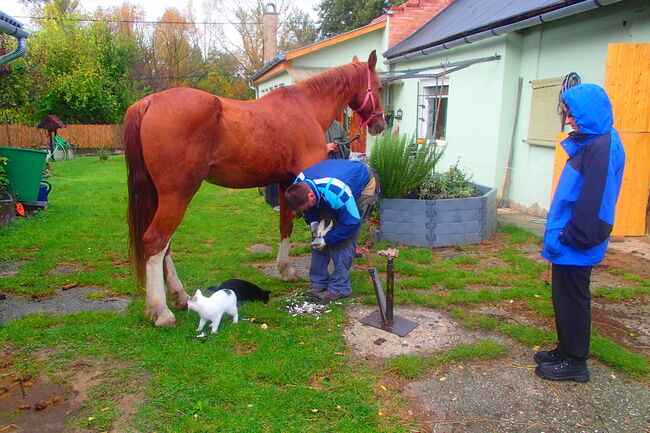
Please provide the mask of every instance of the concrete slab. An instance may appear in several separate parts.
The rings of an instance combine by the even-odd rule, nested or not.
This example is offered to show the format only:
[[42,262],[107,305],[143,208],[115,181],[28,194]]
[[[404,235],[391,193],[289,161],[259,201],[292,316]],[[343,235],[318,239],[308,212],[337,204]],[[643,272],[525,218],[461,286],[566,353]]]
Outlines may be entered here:
[[605,365],[589,361],[591,381],[585,385],[572,382],[551,382],[538,378],[533,371],[532,351],[523,348],[510,352],[506,358],[488,362],[449,366],[424,380],[408,384],[405,389],[405,396],[423,409],[424,422],[429,433],[522,433],[594,433],[598,432],[617,433],[637,433],[647,431],[648,419],[650,412],[650,391],[641,384],[621,377]]

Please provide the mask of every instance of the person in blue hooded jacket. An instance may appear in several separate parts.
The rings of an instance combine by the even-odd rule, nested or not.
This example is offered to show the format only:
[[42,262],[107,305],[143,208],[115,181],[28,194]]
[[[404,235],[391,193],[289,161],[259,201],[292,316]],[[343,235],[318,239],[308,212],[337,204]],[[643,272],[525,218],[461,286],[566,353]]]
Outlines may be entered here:
[[[362,222],[367,218],[377,198],[379,190],[379,183],[375,173],[364,163],[357,160],[331,159],[319,163],[306,169],[298,175],[294,183],[285,192],[285,199],[292,209],[303,211],[306,222],[311,226],[313,236],[310,272],[311,288],[304,293],[324,303],[349,296],[352,292],[349,273],[355,255],[356,243]],[[325,217],[334,220],[335,224],[331,230],[321,237],[316,236],[318,222]],[[328,267],[331,259],[333,263],[333,272],[329,272]]]
[[562,95],[562,108],[565,121],[573,130],[561,144],[569,156],[556,188],[547,219],[542,256],[552,263],[552,296],[558,340],[557,348],[549,351],[538,351],[533,358],[538,364],[535,371],[540,377],[550,380],[571,380],[579,382],[589,382],[589,372],[586,361],[589,352],[591,320],[591,298],[589,287],[592,267],[604,259],[614,221],[615,209],[621,185],[625,161],[625,153],[618,133],[613,127],[613,115],[610,101],[603,88],[594,84],[583,84],[568,89]]

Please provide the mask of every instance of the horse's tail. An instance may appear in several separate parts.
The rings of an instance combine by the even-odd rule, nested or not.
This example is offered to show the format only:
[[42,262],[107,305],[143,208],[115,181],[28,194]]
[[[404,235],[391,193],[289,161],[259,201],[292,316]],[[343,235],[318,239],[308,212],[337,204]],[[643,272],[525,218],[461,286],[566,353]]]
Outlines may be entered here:
[[129,227],[129,242],[131,261],[134,268],[137,286],[141,288],[145,280],[145,267],[147,259],[143,246],[143,237],[157,209],[158,201],[158,196],[156,188],[145,165],[140,134],[141,121],[150,104],[149,99],[143,99],[129,107],[126,113],[123,125],[123,139],[124,143],[128,177],[128,212],[127,216]]

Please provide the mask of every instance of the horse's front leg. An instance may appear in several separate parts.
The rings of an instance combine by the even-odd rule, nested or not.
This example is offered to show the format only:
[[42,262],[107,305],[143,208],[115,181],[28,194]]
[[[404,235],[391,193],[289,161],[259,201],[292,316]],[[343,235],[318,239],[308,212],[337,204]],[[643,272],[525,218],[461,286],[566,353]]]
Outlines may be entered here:
[[164,259],[164,277],[167,294],[169,301],[178,309],[186,309],[189,297],[185,291],[183,285],[176,272],[171,256],[171,248],[169,248]]
[[285,281],[297,280],[297,273],[289,261],[290,241],[290,236],[292,232],[293,224],[293,219],[295,214],[284,200],[284,188],[280,187],[278,196],[280,205],[280,235],[281,239],[276,262],[280,278]]

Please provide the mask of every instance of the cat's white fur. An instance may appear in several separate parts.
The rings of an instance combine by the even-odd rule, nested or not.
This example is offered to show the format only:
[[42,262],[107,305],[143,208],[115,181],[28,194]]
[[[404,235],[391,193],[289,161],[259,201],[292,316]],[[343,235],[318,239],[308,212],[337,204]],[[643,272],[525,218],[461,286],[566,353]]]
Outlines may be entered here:
[[200,317],[199,325],[196,331],[201,331],[207,322],[210,321],[212,333],[216,333],[223,314],[225,313],[231,316],[234,324],[238,322],[237,298],[235,293],[231,290],[218,290],[209,297],[203,296],[200,290],[196,291],[195,295],[188,300],[188,309],[196,311]]

